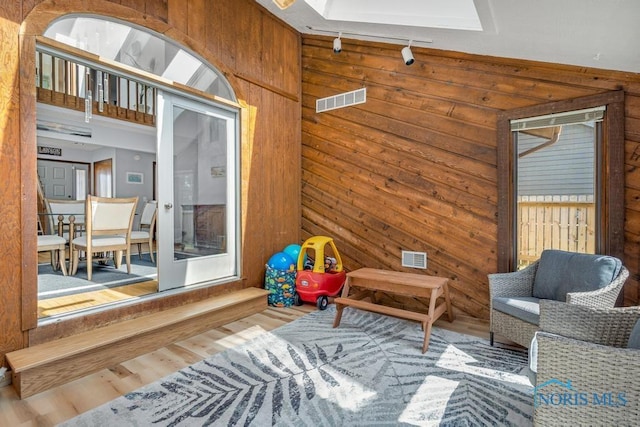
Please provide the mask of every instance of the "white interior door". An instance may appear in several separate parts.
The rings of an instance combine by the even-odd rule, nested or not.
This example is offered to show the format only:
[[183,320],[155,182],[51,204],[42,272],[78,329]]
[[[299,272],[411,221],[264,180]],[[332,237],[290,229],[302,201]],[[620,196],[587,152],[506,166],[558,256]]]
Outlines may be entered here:
[[237,123],[238,113],[223,107],[187,99],[174,94],[158,91],[158,249],[158,267],[159,287],[161,291],[193,284],[234,278],[238,275],[237,186],[237,152],[238,140]]
[[37,170],[39,179],[43,187],[43,193],[46,198],[57,199],[83,200],[86,198],[88,185],[88,164],[58,161],[51,161],[43,159],[37,159]]
[[38,171],[38,175],[43,187],[43,193],[46,198],[59,199],[73,199],[73,164],[65,162],[43,160],[39,159],[37,163]]

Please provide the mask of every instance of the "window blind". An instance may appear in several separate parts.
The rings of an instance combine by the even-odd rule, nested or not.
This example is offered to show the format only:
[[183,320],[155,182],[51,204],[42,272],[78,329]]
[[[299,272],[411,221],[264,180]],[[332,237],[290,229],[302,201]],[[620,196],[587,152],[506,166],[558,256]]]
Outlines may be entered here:
[[550,114],[541,116],[512,120],[510,122],[511,131],[518,131],[558,126],[569,124],[575,124],[602,121],[606,107],[604,106],[592,108],[559,113]]

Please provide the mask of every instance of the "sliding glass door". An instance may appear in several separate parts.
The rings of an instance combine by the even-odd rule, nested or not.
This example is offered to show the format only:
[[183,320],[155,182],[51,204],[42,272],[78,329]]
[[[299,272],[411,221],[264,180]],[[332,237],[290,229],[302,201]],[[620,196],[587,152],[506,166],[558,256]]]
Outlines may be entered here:
[[164,91],[159,91],[158,98],[158,247],[159,261],[158,266],[159,290],[165,290],[200,283],[233,278],[238,275],[239,267],[237,214],[238,194],[238,135],[237,128],[238,112],[225,107],[189,99]]

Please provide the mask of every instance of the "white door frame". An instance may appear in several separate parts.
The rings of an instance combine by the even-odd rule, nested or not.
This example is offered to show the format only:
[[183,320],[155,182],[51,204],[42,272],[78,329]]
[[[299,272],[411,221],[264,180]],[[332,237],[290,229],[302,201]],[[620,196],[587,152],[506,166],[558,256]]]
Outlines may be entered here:
[[[183,287],[196,284],[237,280],[240,274],[239,201],[239,112],[226,106],[188,98],[172,92],[158,90],[157,104],[158,108],[157,122],[158,200],[158,273],[159,291]],[[225,250],[221,253],[183,258],[176,256],[175,244],[181,233],[176,234],[176,221],[183,218],[177,218],[179,208],[175,199],[175,176],[184,172],[175,169],[174,161],[177,155],[174,151],[174,111],[176,107],[199,115],[224,121],[226,132],[226,165],[224,165],[226,177],[226,223]]]

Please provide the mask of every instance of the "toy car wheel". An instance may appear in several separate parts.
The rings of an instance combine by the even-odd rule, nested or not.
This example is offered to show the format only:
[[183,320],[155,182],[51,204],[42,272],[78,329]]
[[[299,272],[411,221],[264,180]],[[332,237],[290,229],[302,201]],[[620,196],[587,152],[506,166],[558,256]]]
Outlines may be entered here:
[[317,308],[320,310],[324,310],[327,308],[328,304],[328,300],[327,296],[319,296],[317,300]]
[[299,294],[296,293],[294,297],[294,304],[297,306],[302,306],[303,304],[303,302],[300,297]]

